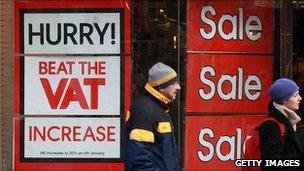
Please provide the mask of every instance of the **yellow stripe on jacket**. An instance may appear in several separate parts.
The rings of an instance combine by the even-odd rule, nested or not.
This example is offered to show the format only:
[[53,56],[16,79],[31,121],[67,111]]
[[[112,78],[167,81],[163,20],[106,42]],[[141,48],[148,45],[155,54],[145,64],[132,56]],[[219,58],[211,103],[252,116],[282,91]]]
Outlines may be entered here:
[[172,132],[171,126],[169,122],[159,122],[157,130],[159,133],[168,133]]
[[130,134],[130,139],[133,140],[139,141],[142,142],[149,142],[153,143],[154,141],[154,136],[153,132],[147,130],[141,129],[133,129]]

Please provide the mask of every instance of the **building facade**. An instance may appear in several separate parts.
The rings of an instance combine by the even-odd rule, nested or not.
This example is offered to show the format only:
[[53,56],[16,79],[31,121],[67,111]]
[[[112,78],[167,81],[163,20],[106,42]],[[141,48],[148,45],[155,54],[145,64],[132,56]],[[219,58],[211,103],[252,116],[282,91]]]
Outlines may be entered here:
[[[273,80],[282,77],[291,78],[299,84],[302,96],[304,66],[303,39],[304,0],[286,1],[258,0],[231,0],[223,2],[219,0],[157,1],[118,0],[113,1],[101,0],[42,0],[2,0],[1,5],[1,37],[0,77],[1,149],[0,157],[2,170],[123,170],[122,146],[125,115],[133,100],[141,91],[147,80],[148,69],[155,63],[160,61],[174,68],[178,73],[182,89],[176,101],[172,104],[170,114],[174,124],[174,129],[182,161],[182,170],[243,170],[235,165],[235,160],[242,159],[242,148],[247,132],[266,116],[269,97],[266,91]],[[298,124],[298,133],[302,135],[302,124]],[[303,112],[302,105],[299,113]]]

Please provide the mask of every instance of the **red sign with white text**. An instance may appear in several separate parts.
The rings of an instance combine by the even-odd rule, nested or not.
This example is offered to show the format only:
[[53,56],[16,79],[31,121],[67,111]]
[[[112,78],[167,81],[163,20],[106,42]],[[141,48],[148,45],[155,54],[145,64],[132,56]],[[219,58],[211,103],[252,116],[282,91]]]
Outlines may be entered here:
[[223,170],[243,170],[236,167],[234,161],[241,158],[242,154],[242,145],[246,134],[260,121],[266,116],[268,103],[270,99],[268,95],[268,89],[273,80],[273,0],[267,0],[260,1],[256,0],[249,1],[245,0],[230,0],[226,1],[214,0],[203,0],[201,1],[188,1],[187,6],[187,38],[186,109],[185,142],[185,153],[184,157],[185,165],[185,170],[195,171],[200,170],[216,171]]
[[186,130],[185,159],[185,170],[190,171],[204,170],[213,171],[242,170],[242,168],[237,168],[234,161],[237,159],[241,159],[242,155],[242,149],[244,140],[249,131],[258,123],[266,117],[266,115],[239,115],[237,116],[186,116]]
[[188,6],[187,13],[188,11],[187,32],[187,48],[188,52],[199,51],[208,51],[231,52],[243,52],[266,53],[272,53],[272,48],[271,44],[273,39],[272,34],[273,30],[272,23],[273,10],[272,1],[238,0],[240,1],[221,1],[207,0],[205,1],[188,1]]
[[272,81],[272,56],[254,56],[210,55],[203,55],[194,54],[188,55],[187,72],[186,109],[187,112],[203,112],[214,113],[218,112],[227,113],[262,113],[267,112],[267,105],[265,102],[269,101],[267,90]]
[[195,171],[200,170],[216,171],[223,170],[242,170],[242,168],[237,168],[234,163],[235,159],[240,159],[242,155],[242,145],[246,134],[261,120],[266,116],[268,103],[270,99],[268,95],[268,88],[273,80],[273,0],[254,0],[250,1],[246,0],[230,0],[226,1],[214,0],[203,0],[201,1],[188,1],[187,6],[187,59],[186,100],[185,153],[184,157],[185,165],[185,170],[191,170]]

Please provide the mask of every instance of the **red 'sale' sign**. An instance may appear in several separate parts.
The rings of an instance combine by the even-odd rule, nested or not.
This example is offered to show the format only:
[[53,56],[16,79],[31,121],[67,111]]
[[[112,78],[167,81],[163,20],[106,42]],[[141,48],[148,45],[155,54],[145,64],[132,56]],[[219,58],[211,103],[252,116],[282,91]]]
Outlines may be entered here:
[[186,112],[241,112],[246,113],[255,112],[267,112],[267,102],[270,100],[267,94],[267,90],[272,81],[272,58],[268,56],[257,57],[253,56],[246,56],[216,55],[188,55],[187,74],[187,78],[186,107]]
[[250,129],[267,115],[255,115],[267,113],[267,105],[269,100],[268,89],[273,80],[273,48],[272,44],[273,20],[273,8],[272,1],[261,1],[255,0],[249,1],[243,0],[233,1],[208,0],[204,1],[188,1],[187,18],[187,78],[186,97],[185,156],[185,170],[243,170],[234,166],[234,160],[241,158],[243,141],[249,129]]
[[192,137],[190,138],[186,138],[185,151],[185,170],[193,171],[202,170],[216,171],[225,170],[242,170],[242,168],[236,168],[234,161],[237,159],[241,159],[243,153],[242,149],[244,140],[249,131],[267,115],[239,115],[237,116],[186,116],[186,137]]
[[272,53],[272,42],[272,21],[273,19],[272,1],[263,1],[263,3],[259,3],[258,1],[225,1],[223,4],[223,1],[190,1],[188,4],[188,12],[187,33],[188,51],[222,51],[245,52]]

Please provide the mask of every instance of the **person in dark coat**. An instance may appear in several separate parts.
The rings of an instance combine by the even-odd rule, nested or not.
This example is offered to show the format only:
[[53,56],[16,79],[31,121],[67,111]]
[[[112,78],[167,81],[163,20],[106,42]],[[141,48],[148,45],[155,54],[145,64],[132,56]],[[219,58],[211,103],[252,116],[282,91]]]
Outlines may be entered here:
[[126,117],[125,137],[124,146],[124,162],[126,171],[135,171],[139,170],[152,171],[175,171],[180,170],[180,159],[173,131],[173,126],[168,111],[168,104],[175,100],[177,93],[181,88],[178,82],[178,78],[176,72],[171,67],[159,62],[152,66],[149,71],[149,77],[148,82],[145,86],[145,93],[137,98],[132,105],[129,112]]
[[[303,100],[299,94],[299,87],[293,80],[282,78],[277,80],[270,86],[269,90],[269,94],[272,99],[269,104],[269,116],[275,119],[284,125],[284,132],[282,132],[279,125],[273,121],[269,120],[262,124],[260,128],[261,149],[262,155],[262,159],[271,160],[276,160],[277,164],[286,160],[298,160],[292,165],[303,165],[299,162],[302,158],[303,151],[300,145],[300,143],[296,134],[297,123],[301,121],[301,119],[296,112],[299,108],[300,101]],[[264,166],[262,170],[286,170],[286,167],[270,167]],[[288,170],[302,170],[303,167],[296,166],[288,168]]]

